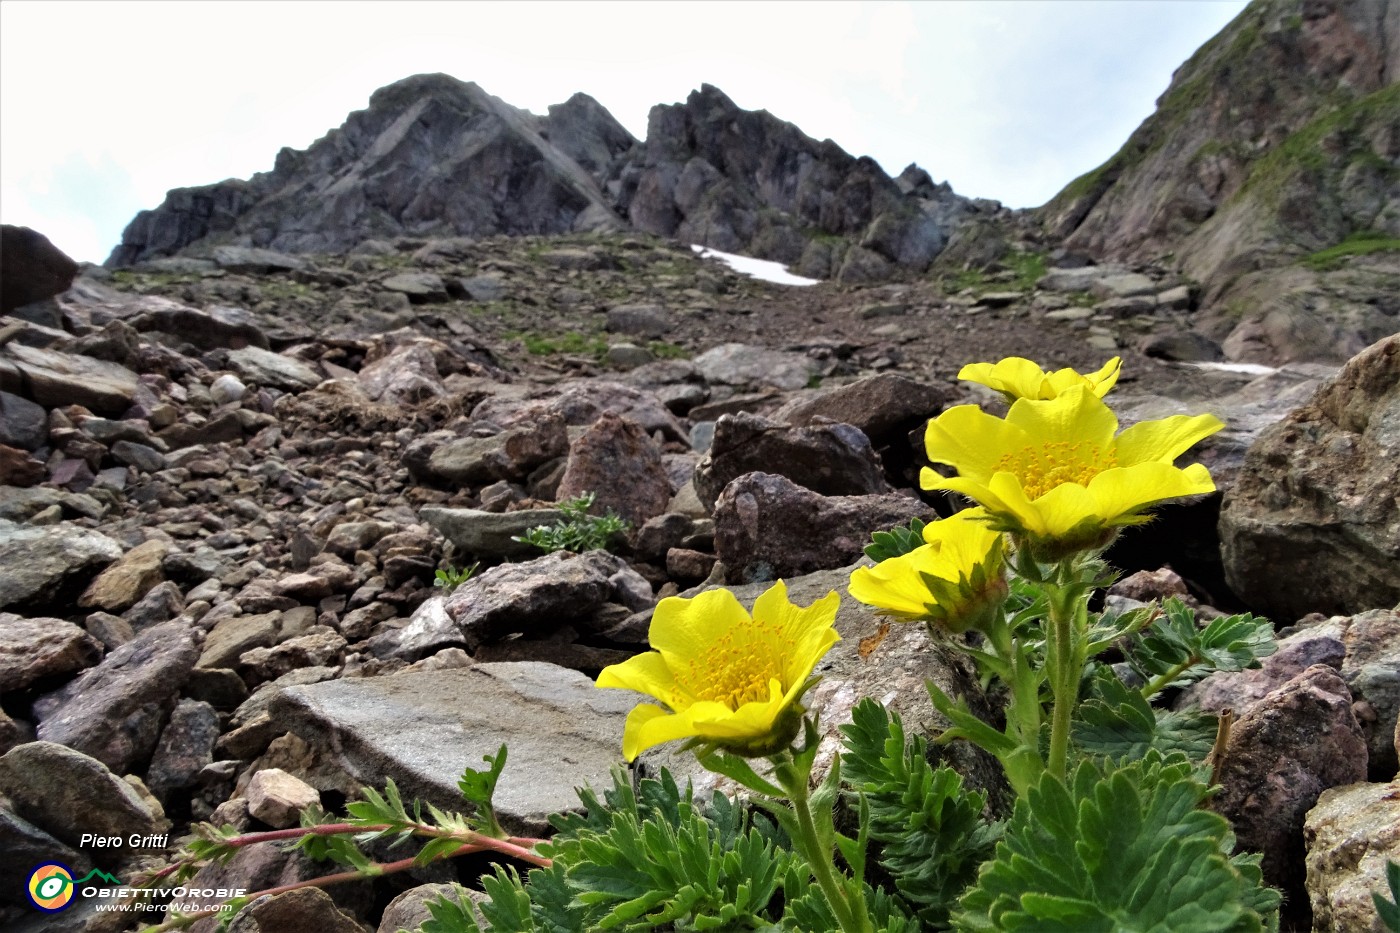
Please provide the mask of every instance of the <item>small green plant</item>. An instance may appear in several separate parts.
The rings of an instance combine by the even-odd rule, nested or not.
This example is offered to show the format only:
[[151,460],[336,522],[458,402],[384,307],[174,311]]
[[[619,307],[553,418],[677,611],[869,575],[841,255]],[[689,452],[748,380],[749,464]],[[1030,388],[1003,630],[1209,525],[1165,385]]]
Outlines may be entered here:
[[460,569],[450,567],[443,569],[438,569],[435,573],[434,586],[444,589],[447,593],[451,593],[459,586],[471,578],[479,568],[479,562]]
[[1400,238],[1390,236],[1383,232],[1371,230],[1352,233],[1339,244],[1312,254],[1302,260],[1303,264],[1314,270],[1324,271],[1339,267],[1347,257],[1386,251],[1400,251]]
[[547,525],[536,526],[514,540],[535,546],[548,553],[561,550],[581,553],[592,550],[605,549],[614,536],[626,531],[631,525],[609,508],[603,516],[588,514],[597,496],[594,492],[586,492],[580,496],[560,502],[557,507],[566,517],[551,526]]
[[924,544],[923,531],[925,524],[920,518],[913,518],[908,527],[897,526],[887,531],[878,531],[871,534],[872,543],[864,548],[865,555],[878,562],[906,554]]
[[539,356],[548,356],[562,353],[583,354],[599,358],[607,351],[607,339],[601,335],[587,335],[572,331],[559,336],[551,337],[532,332],[520,332],[506,335],[521,340],[529,354]]
[[647,349],[658,359],[688,359],[691,355],[690,351],[683,347],[666,341],[654,341],[647,344]]
[[1372,894],[1378,915],[1381,921],[1391,933],[1400,933],[1400,862],[1388,861],[1386,871],[1387,882],[1390,892],[1390,900],[1385,899],[1381,893],[1377,892]]

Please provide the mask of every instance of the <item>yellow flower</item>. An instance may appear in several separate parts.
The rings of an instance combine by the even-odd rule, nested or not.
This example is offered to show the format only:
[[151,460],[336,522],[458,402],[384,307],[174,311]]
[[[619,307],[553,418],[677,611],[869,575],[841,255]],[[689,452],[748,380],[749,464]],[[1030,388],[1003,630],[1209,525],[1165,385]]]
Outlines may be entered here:
[[848,589],[853,598],[879,609],[882,614],[906,621],[925,620],[953,633],[985,627],[1008,594],[1003,572],[1004,551],[1002,533],[990,529],[985,511],[976,507],[924,526],[925,544],[903,555],[853,570]]
[[696,737],[731,752],[753,758],[773,754],[789,745],[799,730],[803,708],[797,701],[812,684],[811,671],[840,638],[833,627],[840,597],[834,591],[804,609],[789,602],[785,584],[781,580],[756,599],[751,617],[730,590],[708,590],[691,599],[670,597],[657,604],[648,636],[653,650],[602,670],[596,686],[628,689],[650,695],[666,706],[642,703],[631,711],[624,727],[623,752],[629,762],[647,748],[677,739]]
[[1197,463],[1180,470],[1172,464],[1190,446],[1224,427],[1214,415],[1178,416],[1135,424],[1116,436],[1117,417],[1087,385],[1069,388],[1052,400],[1017,400],[1003,420],[970,405],[950,409],[928,424],[925,441],[930,461],[954,466],[960,475],[945,479],[926,467],[921,474],[921,486],[926,490],[945,489],[961,492],[981,504],[990,515],[993,528],[1010,532],[1040,560],[1055,561],[1073,552],[1106,547],[1119,527],[1147,521],[1143,511],[1166,500],[1210,492],[1215,488],[1207,468]]
[[1031,360],[1011,356],[996,363],[973,363],[964,366],[958,374],[959,379],[981,384],[1000,392],[1011,402],[1021,398],[1048,400],[1075,386],[1087,386],[1101,399],[1118,381],[1122,358],[1115,357],[1095,373],[1084,375],[1069,367],[1048,373]]

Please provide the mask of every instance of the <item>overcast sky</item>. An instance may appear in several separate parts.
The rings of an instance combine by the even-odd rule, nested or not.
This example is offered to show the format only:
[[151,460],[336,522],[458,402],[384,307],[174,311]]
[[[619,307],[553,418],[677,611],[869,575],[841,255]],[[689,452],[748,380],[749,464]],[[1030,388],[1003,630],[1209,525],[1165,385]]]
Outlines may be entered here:
[[640,139],[652,104],[679,102],[702,83],[715,84],[744,109],[765,109],[819,139],[829,137],[853,155],[872,155],[892,176],[914,161],[964,195],[994,198],[1014,207],[1038,206],[1073,178],[1106,160],[1150,112],[1177,67],[1244,8],[1244,0],[982,0],[931,2],[520,2],[162,2],[3,0],[0,4],[0,221],[37,228],[77,260],[103,261],[137,211],[156,207],[170,188],[200,185],[269,170],[280,147],[304,148],[366,105],[373,90],[411,74],[441,71],[475,83],[509,103],[539,114],[580,90],[592,95]]

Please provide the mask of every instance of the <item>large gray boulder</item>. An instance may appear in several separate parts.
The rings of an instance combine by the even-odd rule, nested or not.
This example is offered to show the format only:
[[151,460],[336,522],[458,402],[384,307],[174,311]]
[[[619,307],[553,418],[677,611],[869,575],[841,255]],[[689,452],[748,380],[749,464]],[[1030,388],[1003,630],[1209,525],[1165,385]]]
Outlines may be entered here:
[[622,733],[627,714],[640,697],[625,691],[599,690],[581,673],[541,662],[500,662],[456,670],[408,672],[385,677],[337,680],[285,689],[272,703],[272,716],[317,749],[323,761],[331,763],[355,780],[382,789],[385,778],[393,778],[405,800],[414,797],[451,811],[464,806],[457,783],[465,767],[483,768],[483,755],[494,755],[502,744],[508,745],[508,761],[493,802],[505,828],[515,834],[540,835],[547,831],[548,814],[577,808],[576,786],[610,787],[610,769],[622,762]]
[[1227,581],[1237,594],[1250,605],[1285,623],[1311,612],[1345,615],[1400,604],[1400,339],[1399,335],[1380,341],[1350,361],[1312,400],[1263,432],[1248,453],[1235,483],[1224,497],[1219,527]]
[[50,526],[31,526],[0,519],[0,608],[23,604],[52,597],[66,582],[95,566],[109,563],[122,557],[122,545],[103,534],[65,522]]

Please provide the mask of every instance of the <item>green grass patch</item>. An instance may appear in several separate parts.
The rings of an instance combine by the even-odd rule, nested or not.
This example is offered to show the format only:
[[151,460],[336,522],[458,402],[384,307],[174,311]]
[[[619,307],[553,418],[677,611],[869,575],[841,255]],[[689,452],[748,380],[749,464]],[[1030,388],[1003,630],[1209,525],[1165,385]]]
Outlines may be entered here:
[[505,335],[509,338],[521,340],[527,352],[537,356],[546,356],[560,354],[581,354],[601,358],[607,350],[607,339],[600,334],[586,335],[575,332],[549,336],[533,332],[515,332]]
[[1371,230],[1354,232],[1337,245],[1315,252],[1300,261],[1313,270],[1324,271],[1338,267],[1348,257],[1387,251],[1400,251],[1400,238],[1391,236],[1384,232]]
[[692,353],[682,346],[665,341],[651,341],[646,348],[658,359],[689,359]]

